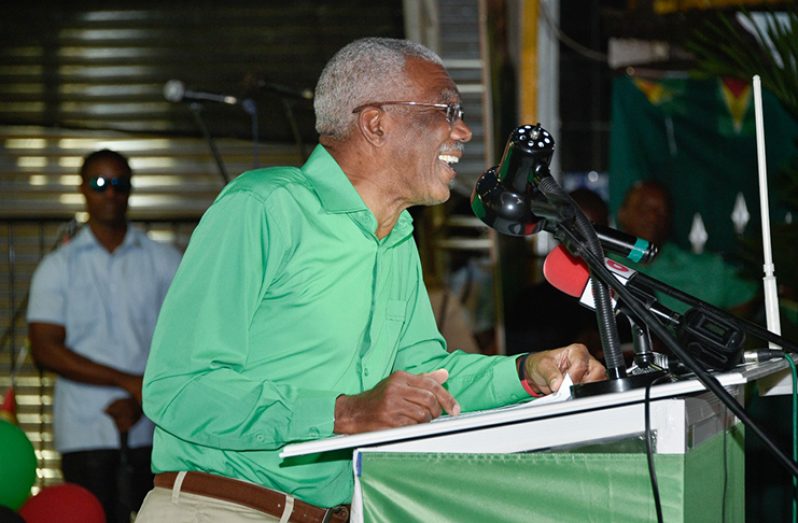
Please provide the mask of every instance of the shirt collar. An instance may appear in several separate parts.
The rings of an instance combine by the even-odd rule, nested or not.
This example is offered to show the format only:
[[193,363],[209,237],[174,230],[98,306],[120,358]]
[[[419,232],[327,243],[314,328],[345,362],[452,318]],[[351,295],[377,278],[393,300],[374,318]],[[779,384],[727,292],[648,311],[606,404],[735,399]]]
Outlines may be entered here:
[[[331,213],[367,213],[372,234],[376,229],[376,219],[366,205],[344,172],[327,150],[321,145],[317,146],[301,169],[311,182],[318,195],[324,209]],[[389,237],[396,238],[404,238],[412,233],[412,216],[405,210],[401,214]]]
[[[80,249],[91,248],[103,248],[92,232],[88,225],[83,225],[75,236],[71,241],[72,245],[76,248]],[[141,245],[143,232],[128,224],[126,235],[121,245],[115,252],[121,249],[133,247],[137,247]]]

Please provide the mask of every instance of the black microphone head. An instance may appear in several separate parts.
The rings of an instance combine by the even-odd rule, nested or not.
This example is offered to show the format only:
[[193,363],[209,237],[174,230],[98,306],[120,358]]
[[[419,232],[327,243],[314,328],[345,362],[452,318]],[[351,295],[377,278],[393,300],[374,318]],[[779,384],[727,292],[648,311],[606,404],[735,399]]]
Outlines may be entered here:
[[173,79],[166,82],[163,89],[163,93],[166,100],[174,103],[182,101],[185,94],[185,86],[183,82],[179,80]]
[[497,175],[498,165],[488,170],[479,177],[472,192],[471,199],[472,212],[488,226],[503,234],[514,236],[527,236],[540,231],[543,225],[542,220],[530,210],[528,194],[515,192],[509,189],[502,184]]
[[540,179],[549,175],[548,169],[554,150],[554,138],[538,124],[533,126],[527,124],[516,128],[511,132],[498,168],[498,176],[502,183],[519,191],[524,191],[528,192],[537,187]]
[[548,167],[554,150],[554,140],[548,132],[537,124],[519,126],[511,132],[500,163],[487,171],[477,180],[471,198],[472,211],[489,226],[504,234],[515,236],[524,236],[536,233],[543,228],[543,217],[535,213],[536,209],[549,208],[546,198],[536,189],[540,179],[549,175]]

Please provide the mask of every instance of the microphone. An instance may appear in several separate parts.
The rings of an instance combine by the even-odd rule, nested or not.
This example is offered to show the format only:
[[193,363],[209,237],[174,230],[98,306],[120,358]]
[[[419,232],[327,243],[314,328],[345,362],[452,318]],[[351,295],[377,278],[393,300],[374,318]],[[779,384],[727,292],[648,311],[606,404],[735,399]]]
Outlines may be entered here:
[[[485,171],[477,181],[470,197],[473,213],[487,225],[501,233],[513,236],[528,236],[543,230],[556,233],[560,223],[574,220],[576,215],[575,202],[559,191],[548,190],[554,182],[549,172],[549,165],[554,149],[554,138],[539,125],[521,125],[511,133],[499,164]],[[622,255],[631,261],[645,263],[653,259],[658,251],[657,246],[644,239],[602,225],[592,225],[603,249]]]
[[474,214],[490,227],[503,234],[514,236],[526,236],[539,232],[547,220],[557,223],[561,220],[561,212],[567,212],[567,208],[554,202],[550,202],[537,188],[540,178],[548,175],[548,168],[554,149],[554,138],[538,124],[520,126],[511,133],[499,164],[485,171],[477,181],[471,196],[471,204]]
[[163,90],[164,98],[172,103],[183,102],[199,102],[208,101],[221,103],[231,105],[237,105],[240,101],[237,97],[233,96],[189,90],[185,88],[185,84],[181,80],[172,79],[165,83]]
[[[549,167],[554,151],[555,142],[550,133],[537,124],[519,126],[511,132],[499,165],[485,172],[476,182],[471,198],[472,210],[484,223],[502,233],[517,236],[527,235],[553,227],[555,232],[575,236],[581,236],[583,245],[598,257],[603,255],[603,250],[596,234],[585,216],[551,176]],[[619,345],[617,329],[612,317],[612,307],[608,288],[604,282],[596,280],[592,284],[597,303],[596,312],[601,340],[604,350],[608,377],[621,387],[632,386],[632,381],[626,379],[626,373]],[[604,387],[593,387],[594,391]]]
[[[738,326],[714,311],[700,306],[690,309],[682,315],[673,311],[657,302],[652,290],[643,283],[637,281],[639,273],[611,259],[605,259],[605,265],[615,278],[632,292],[650,312],[675,328],[680,341],[699,363],[708,369],[729,370],[739,363],[742,357],[744,334]],[[543,269],[544,276],[549,283],[560,291],[579,299],[580,304],[591,309],[595,309],[595,303],[592,292],[590,273],[584,261],[569,254],[562,245],[558,245],[545,259]],[[624,307],[613,298],[613,307],[617,310]]]
[[262,79],[258,79],[255,84],[255,88],[286,97],[295,98],[306,100],[313,100],[314,96],[314,91],[309,88],[300,89],[269,81]]
[[643,238],[636,237],[613,228],[601,225],[593,224],[595,231],[604,250],[618,254],[633,262],[642,263],[647,263],[654,259],[658,253],[658,246]]
[[[561,244],[554,248],[544,260],[543,271],[545,279],[554,287],[564,293],[579,299],[580,304],[590,309],[595,310],[595,303],[593,295],[589,270],[585,262],[581,259],[570,254]],[[615,278],[642,300],[651,313],[672,325],[677,326],[681,324],[681,315],[671,310],[657,302],[651,290],[633,281],[638,272],[611,259],[605,258],[605,265]],[[611,297],[614,309],[618,310],[618,304],[615,298]]]

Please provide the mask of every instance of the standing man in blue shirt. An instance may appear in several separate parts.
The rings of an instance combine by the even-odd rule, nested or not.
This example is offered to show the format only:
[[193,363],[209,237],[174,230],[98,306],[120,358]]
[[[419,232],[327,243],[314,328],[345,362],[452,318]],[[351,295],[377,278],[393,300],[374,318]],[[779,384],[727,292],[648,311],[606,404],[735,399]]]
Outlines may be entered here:
[[[152,483],[150,464],[153,424],[141,414],[142,377],[158,312],[180,260],[180,253],[170,246],[155,242],[127,223],[128,201],[131,189],[131,170],[125,157],[115,151],[101,150],[87,156],[82,165],[80,190],[85,198],[89,221],[72,240],[44,258],[33,276],[27,317],[33,357],[39,365],[57,374],[54,404],[54,427],[56,448],[61,454],[64,480],[84,486],[96,495],[103,505],[108,521],[129,523],[131,512],[136,511]],[[117,492],[118,483],[126,483],[130,491]],[[121,482],[119,474],[130,475]]]

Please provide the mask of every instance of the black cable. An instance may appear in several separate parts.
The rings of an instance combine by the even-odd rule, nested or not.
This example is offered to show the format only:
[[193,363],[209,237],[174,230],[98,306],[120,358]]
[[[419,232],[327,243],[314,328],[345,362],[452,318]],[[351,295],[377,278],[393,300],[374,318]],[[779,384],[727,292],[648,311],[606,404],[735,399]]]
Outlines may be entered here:
[[608,63],[608,56],[604,53],[589,48],[581,44],[571,37],[562,31],[560,27],[554,21],[546,6],[546,2],[539,2],[539,11],[543,19],[560,42],[567,47],[586,58],[597,62]]
[[666,375],[655,379],[645,385],[644,408],[644,412],[645,430],[644,435],[648,468],[652,492],[654,500],[658,523],[663,523],[663,517],[659,489],[654,462],[654,455],[650,417],[650,390],[653,385],[666,380],[671,379]]

